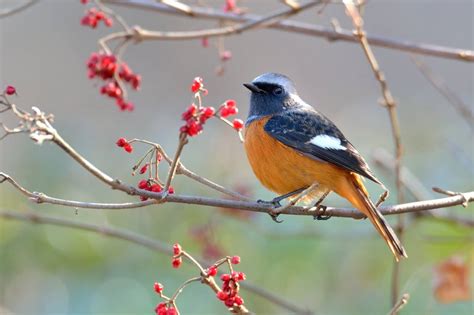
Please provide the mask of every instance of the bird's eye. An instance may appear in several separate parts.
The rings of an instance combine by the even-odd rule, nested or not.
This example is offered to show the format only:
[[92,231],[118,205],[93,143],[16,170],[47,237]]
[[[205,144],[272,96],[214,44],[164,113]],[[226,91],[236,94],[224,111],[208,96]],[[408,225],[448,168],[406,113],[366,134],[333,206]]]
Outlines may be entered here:
[[275,88],[273,91],[273,92],[275,95],[279,95],[282,94],[283,91],[282,88]]

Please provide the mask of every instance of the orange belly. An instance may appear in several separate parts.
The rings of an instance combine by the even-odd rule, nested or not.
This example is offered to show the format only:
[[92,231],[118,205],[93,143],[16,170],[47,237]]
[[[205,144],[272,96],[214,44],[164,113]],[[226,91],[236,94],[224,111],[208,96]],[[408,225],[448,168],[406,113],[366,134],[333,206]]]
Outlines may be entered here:
[[341,195],[345,195],[344,191],[348,181],[348,177],[359,176],[344,170],[339,167],[326,162],[310,158],[287,146],[273,138],[264,131],[264,126],[270,117],[266,117],[253,122],[246,128],[244,145],[248,159],[255,174],[262,184],[269,189],[279,194],[285,194],[316,183],[318,184],[318,192],[316,192],[310,197],[315,198],[322,192],[328,191],[332,190]]

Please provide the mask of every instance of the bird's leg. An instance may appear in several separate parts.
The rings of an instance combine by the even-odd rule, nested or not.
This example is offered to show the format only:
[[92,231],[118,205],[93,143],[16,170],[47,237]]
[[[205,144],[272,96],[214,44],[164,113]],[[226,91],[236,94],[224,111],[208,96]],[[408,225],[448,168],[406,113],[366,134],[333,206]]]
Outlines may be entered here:
[[324,204],[323,206],[322,203],[327,196],[329,195],[330,191],[326,191],[319,199],[315,204],[315,205],[313,206],[317,208],[315,210],[318,214],[314,216],[314,219],[317,220],[327,220],[332,216],[328,215],[325,215],[325,212],[327,208]]
[[276,207],[281,207],[281,201],[299,193],[305,190],[308,187],[303,187],[298,189],[277,197],[276,197],[270,201],[265,201],[260,199],[256,201],[259,203],[264,203],[271,204]]
[[[270,214],[272,218],[275,222],[279,223],[283,222],[277,220],[278,216],[281,212],[294,205],[309,193],[315,189],[319,186],[316,182],[310,186],[305,188],[299,189],[291,193],[296,194],[298,195],[286,205],[275,208],[270,211]],[[284,197],[285,195],[281,196],[279,197]],[[288,198],[290,196],[288,196],[284,198]]]

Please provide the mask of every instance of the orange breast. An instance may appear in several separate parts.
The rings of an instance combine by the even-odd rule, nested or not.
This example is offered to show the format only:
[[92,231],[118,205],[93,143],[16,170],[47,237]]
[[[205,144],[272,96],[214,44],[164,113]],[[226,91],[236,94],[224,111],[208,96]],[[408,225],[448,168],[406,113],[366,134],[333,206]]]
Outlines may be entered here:
[[253,122],[246,128],[244,145],[248,159],[255,174],[262,184],[269,189],[279,194],[285,194],[303,187],[307,187],[314,183],[318,183],[321,190],[332,190],[343,195],[342,190],[344,190],[348,176],[353,176],[355,175],[329,163],[312,159],[287,146],[273,138],[264,131],[264,126],[270,117],[266,117]]

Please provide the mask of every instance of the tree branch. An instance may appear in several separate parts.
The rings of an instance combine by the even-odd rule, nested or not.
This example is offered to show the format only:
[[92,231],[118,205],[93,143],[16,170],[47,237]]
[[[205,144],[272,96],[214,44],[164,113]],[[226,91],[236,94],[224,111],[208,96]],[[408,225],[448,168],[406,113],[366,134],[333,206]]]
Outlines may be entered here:
[[[451,59],[474,62],[474,51],[465,49],[461,49],[423,43],[418,43],[375,35],[367,35],[368,42],[372,45],[392,49],[419,54]],[[354,34],[352,30],[342,29],[335,30],[332,28],[295,21],[287,20],[283,20],[267,26],[268,28],[297,33],[318,37],[322,37],[332,41],[338,40],[357,43],[358,39]],[[220,10],[195,6],[190,6],[193,13],[193,17],[223,21],[245,22],[246,21],[257,21],[261,19],[261,16],[253,14],[247,14],[243,15],[232,13],[227,13]],[[172,14],[183,15],[182,12],[150,0],[101,0],[105,3],[148,10],[153,10],[159,12]]]
[[[0,210],[0,218],[12,220],[28,222],[36,224],[44,224],[60,226],[93,232],[109,237],[120,239],[126,241],[145,247],[151,250],[173,256],[172,246],[161,241],[148,238],[142,235],[131,232],[126,230],[80,222],[57,217],[41,215],[32,212],[26,213],[20,213],[12,211]],[[292,302],[285,300],[271,292],[250,283],[247,281],[240,283],[240,286],[246,290],[267,300],[272,303],[297,314],[312,314],[312,312],[292,303]],[[201,258],[195,259],[202,265],[209,266],[213,264]]]

